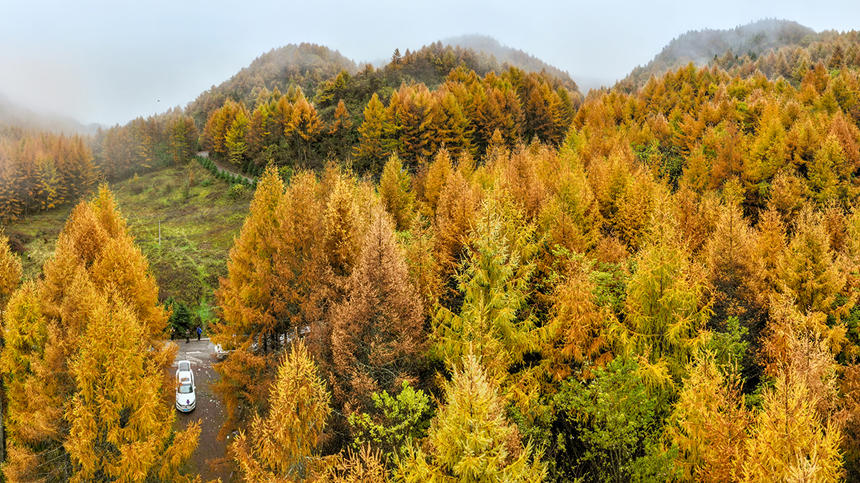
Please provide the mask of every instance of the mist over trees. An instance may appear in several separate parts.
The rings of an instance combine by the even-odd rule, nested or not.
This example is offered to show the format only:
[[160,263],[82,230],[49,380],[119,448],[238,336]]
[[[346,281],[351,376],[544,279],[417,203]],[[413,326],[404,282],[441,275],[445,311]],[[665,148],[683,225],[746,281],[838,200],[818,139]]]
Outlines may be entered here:
[[652,76],[660,76],[669,70],[673,70],[690,63],[700,66],[706,65],[714,59],[725,55],[736,56],[747,56],[753,60],[767,51],[788,47],[804,49],[819,36],[814,30],[792,21],[772,19],[765,19],[728,30],[707,29],[687,32],[674,39],[646,65],[634,68],[631,73],[616,86],[629,91],[641,87]]

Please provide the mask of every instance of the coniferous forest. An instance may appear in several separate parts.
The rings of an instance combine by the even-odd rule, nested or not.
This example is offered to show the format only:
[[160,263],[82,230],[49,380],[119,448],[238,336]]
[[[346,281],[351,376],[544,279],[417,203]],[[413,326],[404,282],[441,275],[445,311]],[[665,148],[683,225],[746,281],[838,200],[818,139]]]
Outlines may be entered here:
[[[254,179],[247,212],[212,295],[216,312],[206,334],[230,354],[212,366],[218,378],[211,391],[225,410],[217,434],[227,447],[220,462],[236,481],[859,481],[860,465],[860,33],[816,32],[791,22],[766,21],[783,29],[764,39],[755,27],[687,33],[613,87],[583,92],[565,72],[499,62],[490,54],[440,43],[394,55],[383,67],[360,67],[337,52],[312,44],[292,45],[263,55],[229,81],[203,93],[186,107],[101,130],[93,136],[71,136],[13,127],[0,130],[0,219],[24,223],[36,213],[73,205],[50,258],[35,277],[22,277],[22,254],[0,235],[0,279],[3,470],[6,481],[202,481],[187,465],[201,441],[198,423],[176,430],[173,368],[177,345],[166,339],[177,307],[161,298],[154,270],[132,235],[111,184],[163,168],[195,163]],[[694,56],[676,54],[707,42]]]

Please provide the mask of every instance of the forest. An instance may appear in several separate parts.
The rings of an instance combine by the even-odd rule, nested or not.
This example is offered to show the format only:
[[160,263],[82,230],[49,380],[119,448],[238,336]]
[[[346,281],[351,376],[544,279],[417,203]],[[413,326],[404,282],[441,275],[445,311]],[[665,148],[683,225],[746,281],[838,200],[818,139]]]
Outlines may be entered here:
[[200,481],[183,468],[198,443],[199,426],[175,432],[169,367],[177,347],[165,341],[170,311],[107,183],[166,163],[190,163],[198,145],[214,159],[258,178],[253,198],[214,295],[218,321],[206,330],[231,353],[214,367],[220,379],[214,389],[227,414],[218,436],[228,442],[227,462],[244,481],[856,481],[860,475],[860,36],[827,32],[744,54],[727,52],[699,66],[693,63],[582,96],[573,81],[508,65],[484,70],[465,61],[483,56],[437,45],[401,56],[382,68],[324,70],[330,77],[318,80],[309,69],[296,82],[246,87],[241,95],[198,98],[188,109],[116,126],[89,140],[14,130],[0,146],[0,215],[17,218],[64,203],[76,203],[39,278],[21,281],[21,262],[0,237],[0,302],[3,318],[2,376],[6,458],[1,470],[8,481]]

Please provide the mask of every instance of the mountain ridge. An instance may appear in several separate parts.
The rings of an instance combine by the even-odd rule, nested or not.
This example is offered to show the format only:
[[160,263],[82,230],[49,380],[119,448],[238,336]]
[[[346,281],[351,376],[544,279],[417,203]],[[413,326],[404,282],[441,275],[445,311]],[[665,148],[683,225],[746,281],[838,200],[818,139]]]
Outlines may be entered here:
[[731,52],[736,55],[750,55],[755,56],[786,46],[808,46],[818,34],[815,30],[791,20],[769,18],[752,22],[729,29],[711,29],[691,30],[676,37],[665,46],[645,65],[635,67],[627,76],[615,85],[621,89],[630,91],[642,86],[653,76],[659,76],[667,72],[684,66],[690,63],[700,67],[707,64],[716,57]]

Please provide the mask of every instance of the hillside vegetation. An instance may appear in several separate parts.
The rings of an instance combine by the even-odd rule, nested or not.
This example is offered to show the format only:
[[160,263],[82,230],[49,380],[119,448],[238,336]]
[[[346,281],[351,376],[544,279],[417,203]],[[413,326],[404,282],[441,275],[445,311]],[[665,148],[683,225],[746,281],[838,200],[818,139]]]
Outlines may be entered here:
[[[227,254],[247,212],[250,194],[247,188],[238,185],[234,190],[195,162],[183,166],[161,168],[110,185],[115,197],[118,210],[127,218],[129,232],[148,260],[159,287],[160,300],[175,299],[203,314],[203,322],[213,319],[212,292],[217,285],[219,277],[225,275]],[[13,249],[22,256],[24,280],[34,280],[38,278],[45,262],[53,256],[57,237],[72,209],[72,204],[60,208],[29,216],[24,220],[6,225],[4,234],[9,237]],[[161,243],[159,244],[159,221],[161,232]]]
[[646,65],[637,67],[623,80],[619,82],[617,87],[628,91],[643,86],[651,76],[660,76],[670,70],[674,70],[691,63],[697,66],[705,66],[715,58],[727,55],[755,58],[768,51],[788,47],[806,48],[817,36],[816,31],[792,21],[768,19],[726,30],[707,29],[688,32],[674,39]]
[[356,64],[336,51],[316,44],[303,43],[298,45],[292,44],[272,50],[260,56],[228,80],[200,94],[196,100],[189,104],[186,110],[200,126],[205,122],[211,112],[229,99],[252,104],[263,90],[271,91],[277,89],[285,91],[292,85],[313,93],[320,83],[335,76],[342,71],[354,74],[357,70]]
[[[162,430],[170,418],[146,404],[165,392],[150,372],[170,356],[156,338],[166,336],[167,318],[155,287],[209,314],[212,341],[232,352],[214,367],[220,378],[214,388],[227,413],[219,434],[229,440],[227,459],[242,481],[852,481],[860,479],[860,44],[857,33],[824,33],[809,41],[797,24],[767,22],[713,38],[751,51],[746,56],[723,52],[703,67],[690,62],[644,80],[640,87],[618,86],[582,97],[554,76],[511,68],[498,72],[460,65],[475,52],[438,47],[397,56],[383,69],[338,74],[308,91],[298,86],[261,91],[253,102],[226,99],[198,131],[215,159],[260,176],[252,197],[209,177],[186,153],[194,120],[182,112],[111,129],[122,172],[139,174],[78,204],[50,253],[47,232],[70,212],[45,211],[7,228],[14,245],[46,261],[40,276],[33,259],[23,269],[31,280],[19,286],[17,262],[0,238],[0,302],[6,305],[0,368],[9,399],[9,479],[33,479],[32,467],[58,477],[124,477],[120,451],[141,435],[140,424],[109,445],[101,435],[123,424],[123,414],[145,415],[149,432],[139,479],[182,480],[180,464],[193,448],[194,429],[171,438]],[[124,387],[142,387],[139,398],[128,397],[98,375],[120,357]],[[92,395],[104,392],[112,412],[94,419]],[[101,342],[114,324],[123,343],[113,350]],[[113,157],[96,145],[96,165]],[[162,220],[162,244],[156,241],[157,220]],[[402,81],[416,71],[422,82]],[[676,44],[670,58],[686,56]]]
[[443,44],[469,49],[491,55],[500,63],[516,67],[526,71],[535,73],[546,72],[552,76],[565,82],[566,86],[572,88],[575,84],[569,74],[524,51],[503,45],[493,37],[481,35],[463,35],[442,40]]
[[[611,91],[592,96],[580,107],[562,144],[496,145],[480,158],[439,150],[423,169],[411,170],[398,156],[390,156],[377,183],[333,165],[319,172],[299,172],[284,182],[272,168],[263,175],[217,294],[223,317],[214,339],[237,348],[217,369],[229,417],[221,431],[243,430],[231,454],[246,479],[357,475],[373,467],[377,479],[546,479],[558,481],[787,480],[796,476],[827,481],[857,477],[860,308],[857,304],[860,251],[860,131],[855,107],[860,95],[860,73],[854,66],[828,71],[821,64],[807,68],[798,86],[759,74],[735,78],[716,68],[686,67],[652,80],[636,93]],[[293,412],[287,394],[299,390],[313,394],[312,411]],[[310,328],[305,344],[291,349],[298,359],[283,359],[290,333]],[[285,451],[270,450],[296,440],[313,442]],[[281,377],[302,367],[301,383]],[[257,383],[271,380],[271,394]]]

